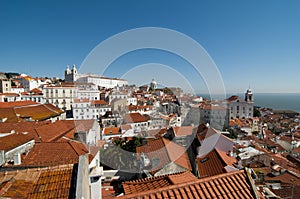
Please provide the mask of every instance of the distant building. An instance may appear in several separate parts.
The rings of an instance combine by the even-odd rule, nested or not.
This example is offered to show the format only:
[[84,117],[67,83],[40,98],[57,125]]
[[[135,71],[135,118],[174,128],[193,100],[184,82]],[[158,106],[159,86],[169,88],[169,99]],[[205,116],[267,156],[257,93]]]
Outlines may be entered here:
[[21,99],[20,95],[16,93],[0,93],[0,102],[9,102],[20,101]]
[[125,80],[117,78],[109,78],[101,76],[94,75],[88,74],[79,74],[75,65],[74,64],[71,70],[68,65],[65,71],[65,81],[68,82],[75,82],[92,83],[100,87],[111,88],[113,88],[117,86],[123,86],[128,85],[128,82]]
[[78,89],[71,83],[67,83],[65,84],[58,85],[52,86],[53,85],[47,86],[46,85],[43,89],[43,93],[45,101],[45,103],[49,103],[53,104],[57,107],[66,111],[67,110],[71,110],[74,99],[77,99],[78,97]]
[[23,86],[11,86],[11,92],[14,93],[20,93],[25,92],[25,90]]
[[10,80],[6,79],[0,79],[0,93],[7,93],[11,92],[11,84]]
[[100,93],[97,86],[95,84],[91,83],[76,83],[76,87],[78,91],[77,90],[78,96],[78,98],[81,99],[98,100],[100,99]]
[[150,119],[139,113],[128,113],[130,114],[126,114],[123,119],[125,124],[129,124],[133,127],[132,128],[138,131],[145,130],[149,127],[151,123]]
[[207,123],[212,127],[218,130],[221,130],[228,127],[229,125],[229,120],[228,115],[229,117],[228,109],[222,106],[216,105],[205,105],[199,107],[200,111],[200,124],[207,124]]
[[234,95],[227,99],[227,106],[229,110],[229,116],[231,119],[240,118],[253,118],[254,106],[254,102],[253,93],[251,89],[248,89],[245,94],[245,98],[243,99],[239,97]]
[[21,78],[20,79],[20,83],[22,87],[23,87],[25,91],[29,91],[35,88],[38,88],[42,86],[43,85],[47,84],[48,83],[44,80],[39,78],[33,78],[29,76],[25,76]]
[[108,103],[102,100],[94,100],[92,101],[88,99],[75,99],[73,105],[73,117],[75,120],[82,119],[98,119],[102,116],[108,111],[111,111],[111,107],[108,104]]
[[27,101],[28,100],[34,101],[35,102],[44,103],[44,100],[43,93],[40,89],[36,88],[34,89],[33,89],[27,92],[22,92],[21,95],[21,100]]
[[157,87],[157,83],[153,78],[150,84],[150,89],[151,91],[155,91]]

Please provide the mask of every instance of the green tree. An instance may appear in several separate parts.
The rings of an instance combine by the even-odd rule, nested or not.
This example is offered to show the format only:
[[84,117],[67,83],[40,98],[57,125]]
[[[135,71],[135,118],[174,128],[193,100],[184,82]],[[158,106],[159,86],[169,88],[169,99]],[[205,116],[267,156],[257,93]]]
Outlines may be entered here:
[[256,107],[255,106],[253,116],[256,117],[261,117],[261,114],[258,108]]

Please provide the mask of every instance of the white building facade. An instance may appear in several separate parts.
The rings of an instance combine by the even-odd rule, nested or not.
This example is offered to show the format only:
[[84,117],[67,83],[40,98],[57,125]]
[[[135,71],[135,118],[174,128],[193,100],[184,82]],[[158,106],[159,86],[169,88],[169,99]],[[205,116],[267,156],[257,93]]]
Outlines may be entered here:
[[51,103],[58,107],[59,108],[65,110],[70,110],[72,109],[72,105],[74,101],[74,99],[77,99],[78,97],[78,91],[74,84],[64,84],[60,85],[50,86],[45,86],[43,89],[43,94],[45,102],[46,103]]
[[235,119],[236,118],[253,118],[254,108],[254,102],[253,93],[251,89],[248,89],[245,94],[245,98],[243,99],[237,96],[231,96],[231,97],[227,99],[227,106],[229,110],[229,118]]
[[126,80],[117,78],[109,78],[101,76],[94,75],[88,74],[79,74],[77,70],[75,65],[74,64],[71,70],[68,65],[65,71],[65,81],[68,82],[75,82],[92,83],[96,85],[96,86],[108,88],[113,88],[117,86],[123,87],[122,86],[128,85],[128,83]]
[[73,105],[73,118],[76,120],[83,120],[94,119],[98,119],[102,116],[108,111],[111,111],[111,107],[105,102],[103,100],[99,100],[91,101],[88,99],[75,99]]

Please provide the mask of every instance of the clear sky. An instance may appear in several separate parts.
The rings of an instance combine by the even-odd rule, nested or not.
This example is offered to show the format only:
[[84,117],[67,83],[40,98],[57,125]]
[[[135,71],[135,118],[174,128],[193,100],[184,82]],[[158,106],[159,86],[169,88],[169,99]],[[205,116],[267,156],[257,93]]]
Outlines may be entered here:
[[[213,0],[201,1],[173,1],[152,0],[144,1],[138,0],[78,1],[56,0],[42,1],[0,0],[0,71],[25,73],[34,76],[63,77],[63,73],[67,64],[80,66],[91,50],[104,40],[118,33],[132,28],[149,27],[161,27],[176,30],[189,36],[201,44],[215,62],[223,78],[227,92],[234,93],[244,92],[249,86],[256,92],[300,92],[300,54],[300,1],[296,0],[237,0],[217,1]],[[137,52],[122,57],[113,64],[124,67],[152,62],[156,62],[176,67],[181,63],[184,65],[183,61],[166,53],[149,50],[145,53]],[[112,68],[105,74],[114,77],[120,76],[119,71]],[[150,82],[152,78],[144,74],[143,78]],[[192,81],[197,85],[197,80],[191,77]]]

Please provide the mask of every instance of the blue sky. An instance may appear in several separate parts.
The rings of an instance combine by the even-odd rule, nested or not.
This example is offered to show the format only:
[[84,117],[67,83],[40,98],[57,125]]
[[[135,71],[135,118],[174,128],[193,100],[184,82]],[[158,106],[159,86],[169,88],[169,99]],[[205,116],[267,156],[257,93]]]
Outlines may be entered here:
[[[300,1],[268,0],[242,1],[238,0],[218,1],[213,0],[201,1],[163,1],[159,0],[143,1],[138,0],[82,1],[32,1],[0,0],[0,71],[6,72],[11,71],[25,73],[34,76],[51,76],[63,77],[63,72],[67,64],[80,66],[91,50],[104,40],[116,34],[133,28],[148,27],[161,27],[176,30],[192,38],[202,45],[217,65],[223,79],[227,93],[243,93],[250,85],[254,92],[300,92],[300,80],[299,76],[300,62],[300,20]],[[149,50],[144,52],[134,52],[122,57],[113,64],[123,70],[143,63],[156,62],[166,64],[175,68],[186,77],[197,91],[203,91],[203,81],[192,76],[193,72],[184,62],[175,56],[171,56],[167,53]],[[113,67],[104,74],[114,77],[120,76],[120,70]],[[141,74],[141,78],[150,82],[153,77],[146,74]]]

